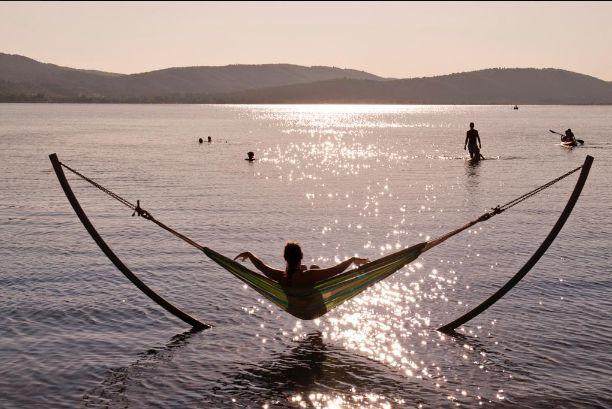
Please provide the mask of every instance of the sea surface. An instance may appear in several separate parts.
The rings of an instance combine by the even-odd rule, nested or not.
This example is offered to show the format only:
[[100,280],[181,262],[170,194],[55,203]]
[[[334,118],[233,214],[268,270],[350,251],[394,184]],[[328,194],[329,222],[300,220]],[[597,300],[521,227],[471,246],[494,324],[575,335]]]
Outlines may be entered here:
[[[0,408],[148,407],[251,408],[301,407],[305,408],[486,407],[561,408],[612,407],[612,107],[552,106],[433,106],[301,105],[297,106],[0,104]],[[297,240],[304,248],[305,262],[328,266],[355,254],[372,259],[443,234],[582,164],[587,154],[595,157],[591,174],[576,208],[555,242],[533,270],[502,300],[459,330],[461,337],[452,338],[435,331],[493,293],[520,269],[554,225],[576,182],[577,172],[529,200],[453,238],[317,321],[300,321],[279,310],[205,256],[73,175],[68,177],[76,195],[96,228],[125,264],[161,295],[213,327],[197,333],[150,301],[115,268],[88,235],[68,203],[47,156],[57,152],[60,160],[130,201],[137,201],[158,219],[191,238],[230,257],[248,250],[280,269],[284,242]],[[482,139],[484,161],[470,164],[462,147],[469,121],[474,121]],[[550,131],[570,128],[586,145],[568,151]],[[255,163],[243,160],[249,150],[255,152]]]

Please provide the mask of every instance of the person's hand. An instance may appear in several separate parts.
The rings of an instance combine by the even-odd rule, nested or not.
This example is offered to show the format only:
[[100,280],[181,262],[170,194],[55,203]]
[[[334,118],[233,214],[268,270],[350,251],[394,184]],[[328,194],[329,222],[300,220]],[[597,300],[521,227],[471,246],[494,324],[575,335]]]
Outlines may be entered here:
[[466,150],[466,146],[464,146],[464,150]]
[[251,253],[249,252],[245,252],[241,253],[234,258],[234,260],[240,259],[240,261],[246,261],[251,255]]
[[356,266],[360,266],[369,262],[370,261],[366,258],[363,258],[353,257],[353,262]]

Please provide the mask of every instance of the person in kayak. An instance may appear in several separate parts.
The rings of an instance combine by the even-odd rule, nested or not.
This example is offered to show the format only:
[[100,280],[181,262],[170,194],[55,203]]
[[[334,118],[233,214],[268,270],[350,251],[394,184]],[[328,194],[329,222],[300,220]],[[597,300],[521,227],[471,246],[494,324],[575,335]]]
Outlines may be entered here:
[[576,144],[576,140],[574,135],[572,131],[568,128],[565,132],[565,136],[562,136],[561,139],[562,142],[567,142],[571,143]]
[[464,146],[464,150],[468,149],[469,154],[471,159],[479,160],[484,158],[480,153],[481,146],[481,142],[480,140],[478,131],[474,129],[474,122],[469,123],[470,129],[467,131]]

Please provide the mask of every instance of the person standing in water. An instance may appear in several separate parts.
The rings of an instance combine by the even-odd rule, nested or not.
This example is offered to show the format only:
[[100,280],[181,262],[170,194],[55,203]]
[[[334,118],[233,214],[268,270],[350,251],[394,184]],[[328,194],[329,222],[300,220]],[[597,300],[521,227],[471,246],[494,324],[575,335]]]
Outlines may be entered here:
[[469,123],[470,129],[467,131],[464,146],[464,151],[467,147],[471,159],[479,160],[484,158],[480,153],[481,146],[481,142],[480,140],[478,131],[474,129],[474,122]]

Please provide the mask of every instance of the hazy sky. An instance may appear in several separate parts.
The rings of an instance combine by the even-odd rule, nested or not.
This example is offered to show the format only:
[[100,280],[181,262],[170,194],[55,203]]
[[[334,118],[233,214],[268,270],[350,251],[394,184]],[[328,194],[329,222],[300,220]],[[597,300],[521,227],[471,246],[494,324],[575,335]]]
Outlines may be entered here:
[[43,61],[72,67],[131,73],[175,66],[211,65],[284,62],[305,65],[330,65],[360,69],[384,76],[403,77],[424,76],[493,67],[557,67],[592,75],[612,81],[612,3],[301,3],[4,3],[0,5],[0,52],[25,55]]

